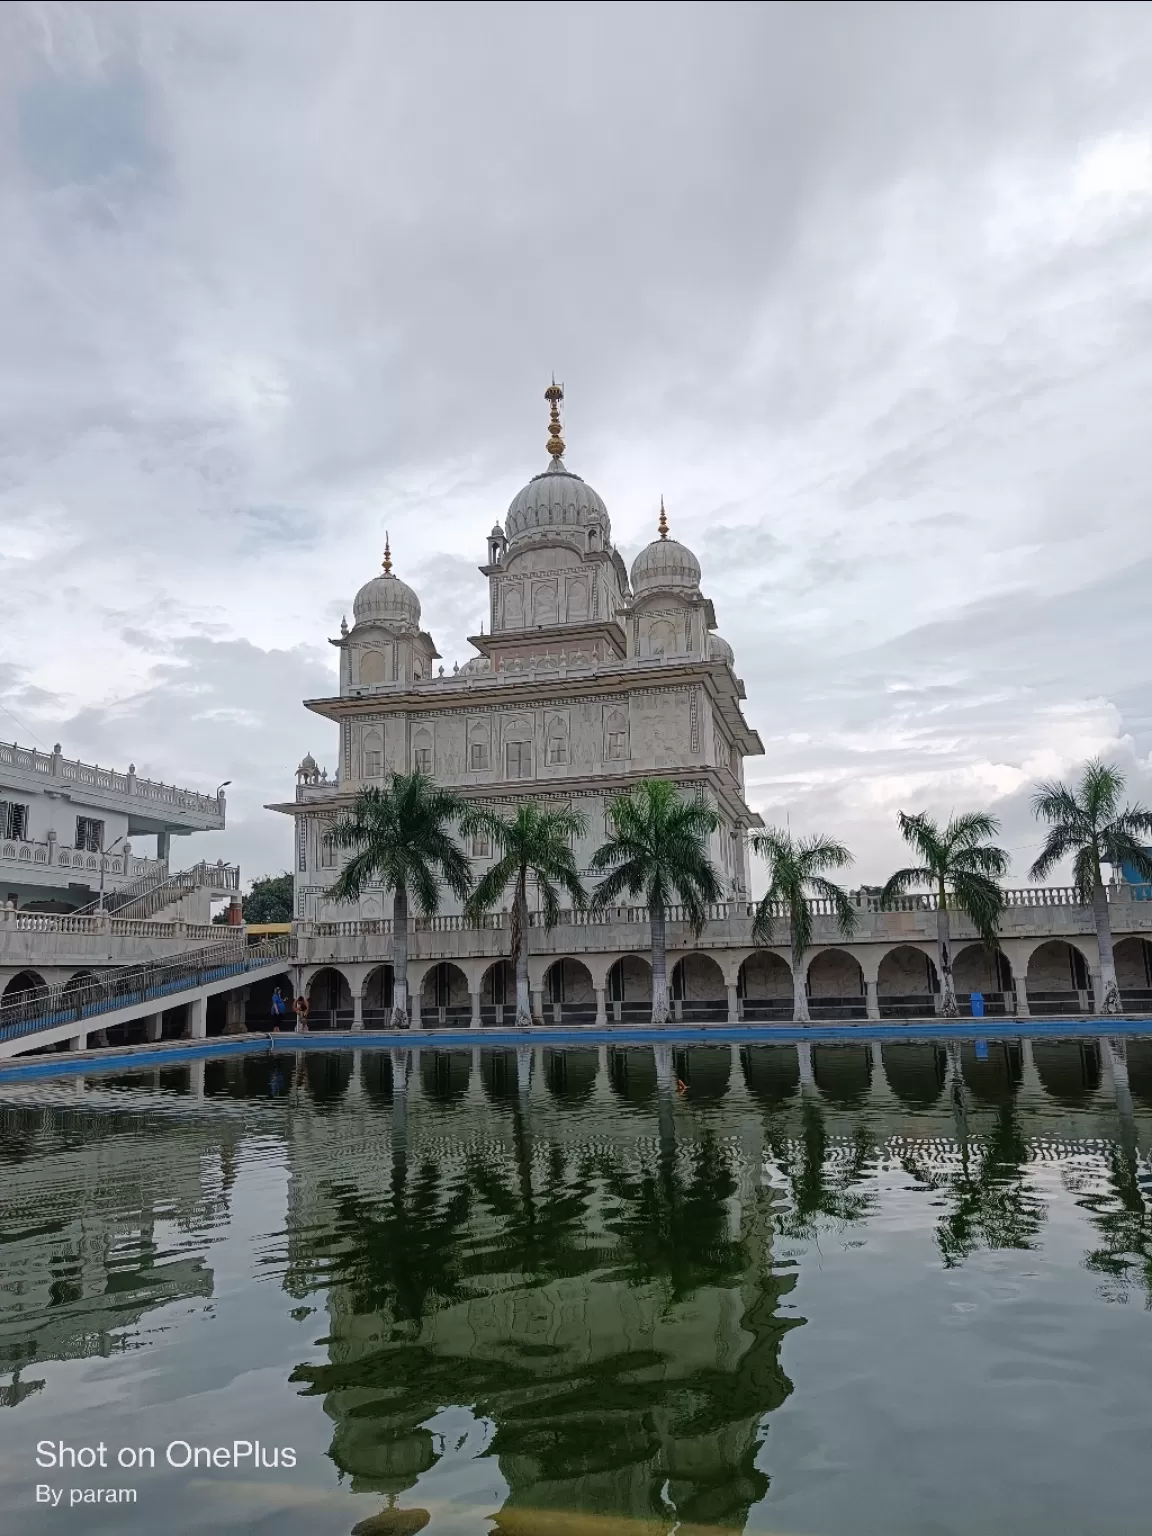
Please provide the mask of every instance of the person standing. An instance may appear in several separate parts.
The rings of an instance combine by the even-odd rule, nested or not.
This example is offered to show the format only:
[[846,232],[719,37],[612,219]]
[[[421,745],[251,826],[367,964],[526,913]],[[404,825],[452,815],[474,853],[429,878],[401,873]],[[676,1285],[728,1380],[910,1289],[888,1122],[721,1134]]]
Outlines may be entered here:
[[306,997],[302,993],[295,998],[292,1006],[296,1017],[296,1023],[295,1028],[296,1032],[305,1032],[307,1028],[307,1019],[309,1011],[309,1005]]

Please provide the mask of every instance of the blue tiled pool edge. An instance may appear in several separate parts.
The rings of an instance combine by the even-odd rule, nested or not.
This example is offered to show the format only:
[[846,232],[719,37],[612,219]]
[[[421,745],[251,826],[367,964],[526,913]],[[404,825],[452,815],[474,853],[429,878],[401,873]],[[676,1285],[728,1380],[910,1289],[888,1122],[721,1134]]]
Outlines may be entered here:
[[143,1069],[206,1058],[258,1053],[292,1053],[300,1050],[510,1047],[520,1045],[649,1045],[661,1041],[680,1044],[759,1043],[839,1043],[855,1041],[927,1041],[944,1039],[1110,1037],[1152,1035],[1152,1018],[1078,1016],[1055,1019],[986,1019],[983,1025],[970,1019],[946,1023],[936,1020],[891,1022],[863,1021],[852,1024],[761,1024],[697,1026],[619,1026],[611,1028],[550,1026],[393,1032],[387,1031],[250,1034],[193,1041],[177,1040],[83,1052],[8,1059],[0,1064],[0,1083],[35,1078]]

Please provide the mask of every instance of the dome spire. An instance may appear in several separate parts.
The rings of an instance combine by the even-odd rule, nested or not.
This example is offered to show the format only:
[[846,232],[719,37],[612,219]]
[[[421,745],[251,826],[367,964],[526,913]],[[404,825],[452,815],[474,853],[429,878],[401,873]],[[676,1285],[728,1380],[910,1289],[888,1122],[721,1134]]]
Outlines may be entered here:
[[385,576],[390,576],[393,574],[392,569],[392,560],[390,546],[390,540],[388,531],[386,529],[386,538],[383,565],[383,572]]
[[661,493],[660,504],[660,512],[658,524],[658,530],[660,538],[665,541],[668,537],[669,527],[662,495]]
[[544,397],[550,404],[549,438],[546,447],[551,459],[561,458],[565,450],[565,444],[561,436],[561,424],[559,410],[559,404],[564,398],[563,386],[557,385],[553,374],[552,384],[544,391]]

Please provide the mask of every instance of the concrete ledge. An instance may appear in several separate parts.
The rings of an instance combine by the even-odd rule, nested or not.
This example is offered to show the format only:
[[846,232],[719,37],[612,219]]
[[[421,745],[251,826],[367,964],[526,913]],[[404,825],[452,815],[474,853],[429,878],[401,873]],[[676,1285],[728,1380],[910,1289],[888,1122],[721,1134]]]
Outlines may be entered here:
[[862,1020],[854,1024],[743,1024],[644,1026],[538,1026],[520,1030],[502,1027],[397,1031],[270,1033],[170,1041],[15,1059],[0,1064],[0,1083],[33,1079],[152,1068],[164,1064],[259,1053],[290,1055],[300,1050],[335,1050],[506,1047],[529,1044],[561,1046],[587,1044],[650,1045],[660,1041],[672,1043],[831,1043],[976,1039],[1152,1036],[1152,1018],[1091,1016],[1053,1019],[987,1019],[985,1028],[972,1028],[973,1020],[942,1023],[937,1018],[893,1023]]

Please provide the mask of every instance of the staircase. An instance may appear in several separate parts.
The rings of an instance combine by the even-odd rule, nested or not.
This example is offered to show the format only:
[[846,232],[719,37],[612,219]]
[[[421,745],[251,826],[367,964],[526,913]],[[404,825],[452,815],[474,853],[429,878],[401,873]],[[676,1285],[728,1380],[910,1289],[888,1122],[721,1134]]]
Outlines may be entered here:
[[282,965],[293,956],[290,937],[281,935],[249,946],[240,936],[188,952],[174,959],[118,969],[56,985],[36,988],[0,1003],[0,1045],[42,1032],[111,1014],[138,1013],[181,1003],[181,996],[218,980]]
[[[171,875],[162,869],[156,869],[113,892],[106,892],[103,904],[104,911],[122,918],[147,918],[176,903],[189,892],[206,888],[228,894],[240,889],[240,871],[238,865],[202,862]],[[100,898],[79,909],[79,914],[89,914],[100,909]]]

